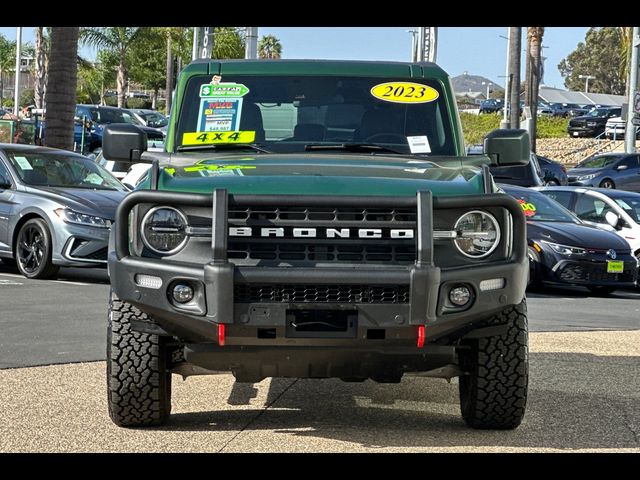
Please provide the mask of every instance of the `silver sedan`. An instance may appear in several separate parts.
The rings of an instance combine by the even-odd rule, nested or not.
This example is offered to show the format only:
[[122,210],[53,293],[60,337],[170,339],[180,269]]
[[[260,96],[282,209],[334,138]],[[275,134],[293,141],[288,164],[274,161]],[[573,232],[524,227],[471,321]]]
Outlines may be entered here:
[[30,278],[51,278],[56,276],[60,266],[91,267],[106,265],[109,231],[115,216],[116,207],[128,192],[123,185],[107,171],[86,157],[66,151],[26,145],[0,144],[0,257],[4,263],[15,264],[23,275]]

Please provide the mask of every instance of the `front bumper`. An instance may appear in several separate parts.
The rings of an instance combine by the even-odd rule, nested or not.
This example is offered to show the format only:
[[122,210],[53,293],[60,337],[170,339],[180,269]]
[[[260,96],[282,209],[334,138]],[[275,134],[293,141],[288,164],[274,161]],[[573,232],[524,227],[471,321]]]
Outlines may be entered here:
[[622,255],[616,258],[617,261],[624,261],[623,273],[607,273],[607,258],[605,254],[594,254],[588,255],[583,258],[574,258],[557,254],[546,249],[543,252],[543,259],[542,280],[549,283],[557,283],[584,286],[609,286],[623,288],[628,288],[636,286],[638,275],[638,261],[633,255]]
[[573,137],[594,137],[600,134],[604,131],[604,126],[596,126],[592,127],[580,126],[568,126],[568,134]]
[[87,267],[106,266],[107,261],[109,234],[109,229],[67,223],[60,221],[54,227],[55,234],[54,249],[52,256],[53,264],[69,267]]
[[[225,346],[251,347],[255,346],[362,347],[382,344],[389,347],[415,347],[417,326],[426,326],[426,337],[429,342],[450,335],[462,335],[478,327],[483,321],[507,307],[521,303],[526,288],[528,269],[524,216],[518,203],[508,195],[498,194],[432,199],[430,192],[420,192],[414,197],[318,197],[230,195],[218,188],[213,196],[142,191],[135,192],[126,197],[118,208],[109,257],[109,268],[112,287],[116,295],[147,313],[168,333],[190,343],[213,343],[218,337],[218,326],[224,323],[226,330]],[[410,266],[380,267],[364,264],[360,267],[311,268],[253,267],[237,266],[227,260],[227,204],[298,205],[311,202],[315,205],[417,206],[416,263]],[[213,210],[212,256],[205,265],[131,256],[129,252],[127,228],[129,213],[137,203],[168,203],[175,205],[194,206],[210,205]],[[512,245],[509,258],[502,261],[483,264],[476,263],[464,268],[439,269],[433,262],[432,208],[480,208],[488,206],[505,208],[511,214]],[[257,285],[297,286],[304,285],[317,287],[341,285],[346,286],[369,285],[408,288],[410,300],[406,303],[378,303],[316,302],[240,303],[235,301],[234,287]],[[351,326],[338,335],[320,334],[306,335],[291,331],[291,315],[298,311],[312,312],[314,310],[331,311],[348,318]],[[467,284],[473,292],[473,303],[465,311],[447,311],[443,300],[452,285]],[[194,302],[186,307],[172,302],[169,293],[174,281],[189,281],[195,288]],[[161,288],[141,287],[136,280],[138,273],[161,278]],[[489,279],[504,279],[504,286],[496,290],[482,291],[479,283]]]

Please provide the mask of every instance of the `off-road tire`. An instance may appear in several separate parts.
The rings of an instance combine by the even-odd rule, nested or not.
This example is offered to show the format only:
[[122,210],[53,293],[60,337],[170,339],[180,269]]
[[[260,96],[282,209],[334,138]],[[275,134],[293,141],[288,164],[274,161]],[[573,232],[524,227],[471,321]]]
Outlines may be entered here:
[[528,386],[528,333],[526,299],[518,305],[507,308],[490,320],[489,324],[507,324],[507,330],[504,334],[468,341],[463,345],[469,349],[460,351],[460,363],[465,374],[461,375],[459,381],[459,392],[462,417],[468,426],[478,429],[513,429],[519,426],[525,414]]
[[122,427],[132,427],[161,425],[167,420],[171,410],[171,373],[167,370],[168,356],[166,345],[167,338],[152,334],[132,331],[130,320],[150,321],[148,316],[129,303],[120,300],[111,292],[108,319],[107,342],[107,386],[109,415],[115,424]]

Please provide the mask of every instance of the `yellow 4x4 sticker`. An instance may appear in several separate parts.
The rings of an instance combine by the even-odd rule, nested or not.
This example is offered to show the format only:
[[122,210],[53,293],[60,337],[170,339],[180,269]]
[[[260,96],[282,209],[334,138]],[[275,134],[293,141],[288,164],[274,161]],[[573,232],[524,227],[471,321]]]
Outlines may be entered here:
[[182,143],[183,146],[191,145],[214,144],[245,143],[251,143],[255,141],[255,131],[230,131],[228,132],[187,132],[183,134]]
[[376,85],[370,91],[372,96],[384,101],[396,103],[426,103],[435,101],[439,96],[438,91],[431,87],[423,84],[408,82],[388,82]]

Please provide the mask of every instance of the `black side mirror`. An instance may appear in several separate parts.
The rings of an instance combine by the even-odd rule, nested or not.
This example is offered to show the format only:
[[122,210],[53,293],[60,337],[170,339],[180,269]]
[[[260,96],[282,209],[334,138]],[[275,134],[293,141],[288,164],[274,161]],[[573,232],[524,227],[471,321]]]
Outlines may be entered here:
[[515,166],[526,165],[529,163],[530,149],[530,141],[528,131],[521,129],[495,129],[484,137],[484,152],[491,160],[493,166]]
[[141,154],[148,149],[147,140],[147,136],[144,131],[134,124],[110,124],[105,126],[103,133],[102,150],[104,158],[115,161],[136,162],[140,162]]
[[12,184],[9,179],[4,176],[5,175],[0,174],[0,190],[8,189],[11,188]]

